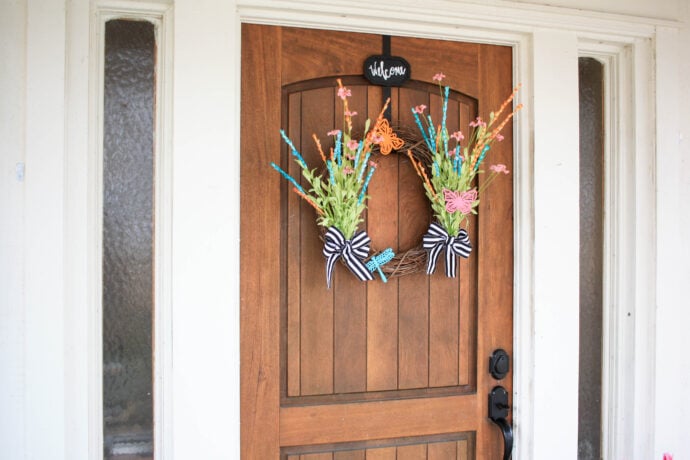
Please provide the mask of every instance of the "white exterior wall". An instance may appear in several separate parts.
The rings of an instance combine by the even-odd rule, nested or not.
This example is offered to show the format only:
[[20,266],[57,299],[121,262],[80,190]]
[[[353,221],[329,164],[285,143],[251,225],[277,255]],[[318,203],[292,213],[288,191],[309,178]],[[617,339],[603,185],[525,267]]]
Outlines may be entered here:
[[25,361],[24,268],[24,184],[16,179],[16,166],[25,162],[24,134],[26,73],[25,37],[26,33],[26,12],[23,2],[4,2],[0,14],[0,89],[0,197],[0,370],[0,407],[4,415],[0,415],[0,445],[4,446],[10,458],[22,458],[25,448],[24,428],[25,396]]
[[[88,1],[3,0],[0,6],[0,286],[0,438],[3,459],[86,459],[99,448],[88,445],[92,435],[85,421],[92,417],[87,399],[94,379],[87,361],[73,358],[88,346],[89,306],[84,284],[70,282],[72,270],[86,271],[86,230],[77,223],[86,220],[86,203],[67,203],[67,197],[88,189],[85,175],[72,175],[72,163],[88,160],[87,138],[71,127],[87,125],[88,85]],[[228,128],[239,125],[239,31],[235,2],[218,0],[176,0],[174,27],[174,230],[173,251],[174,367],[168,413],[171,418],[172,449],[177,458],[237,458],[239,450],[238,331],[239,141]],[[637,369],[640,374],[655,372],[651,385],[635,398],[653,400],[651,419],[637,420],[644,429],[634,442],[660,459],[663,452],[672,452],[677,459],[690,458],[685,422],[690,416],[690,398],[683,397],[690,382],[690,366],[684,352],[690,348],[690,303],[685,292],[690,275],[690,79],[690,34],[688,6],[684,0],[553,0],[538,2],[496,0],[489,5],[534,9],[538,3],[617,14],[685,21],[681,27],[660,27],[654,43],[656,82],[650,82],[657,113],[655,155],[636,175],[656,182],[656,225],[648,243],[656,248],[655,275],[656,287],[643,318],[650,318],[655,333],[641,354],[652,353],[653,368]],[[576,293],[560,291],[546,275],[560,249],[551,226],[562,227],[566,240],[576,239],[576,212],[565,213],[549,195],[558,183],[565,203],[576,204],[577,185],[567,174],[559,184],[559,171],[574,167],[575,144],[554,152],[557,144],[572,135],[577,122],[572,112],[554,116],[575,98],[572,81],[548,79],[555,62],[574,68],[578,45],[576,36],[566,31],[537,30],[533,26],[520,28],[534,33],[534,95],[530,102],[537,131],[534,148],[535,201],[534,306],[533,368],[535,404],[530,415],[537,438],[531,447],[535,459],[576,458],[576,408],[572,404],[574,367],[566,362],[554,370],[552,345],[562,343],[569,362],[578,346],[574,330],[559,331],[559,323],[576,324]],[[565,417],[565,428],[548,415],[561,389],[571,397],[558,414]],[[16,181],[15,166],[26,162],[25,182]],[[576,261],[562,276],[577,276]],[[576,260],[576,254],[566,251],[565,260]],[[560,390],[550,382],[567,382]],[[553,212],[563,218],[553,223]]]

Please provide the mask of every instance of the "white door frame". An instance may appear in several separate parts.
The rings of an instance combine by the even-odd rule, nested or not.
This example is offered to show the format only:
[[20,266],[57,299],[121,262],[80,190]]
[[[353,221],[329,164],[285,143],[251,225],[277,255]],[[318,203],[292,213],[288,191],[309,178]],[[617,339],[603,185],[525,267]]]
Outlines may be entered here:
[[[652,458],[653,440],[653,389],[654,348],[634,346],[653,342],[653,311],[642,307],[655,303],[655,248],[645,242],[653,239],[655,222],[654,137],[653,61],[656,27],[676,27],[672,22],[525,5],[494,6],[467,2],[425,2],[424,7],[390,0],[348,2],[346,11],[334,11],[330,3],[311,1],[270,1],[176,0],[174,4],[172,111],[172,168],[163,174],[174,198],[170,247],[171,267],[162,281],[171,288],[169,316],[158,320],[171,325],[171,339],[161,347],[171,353],[169,367],[162,369],[165,386],[161,431],[164,458],[239,458],[239,243],[240,23],[245,22],[355,31],[508,45],[514,48],[515,80],[524,83],[520,98],[526,107],[516,121],[515,202],[515,375],[513,400],[516,438],[515,459],[577,457],[578,276],[577,57],[582,53],[603,52],[621,75],[630,72],[631,84],[620,78],[610,80],[619,98],[611,124],[619,134],[610,149],[611,158],[622,165],[617,177],[607,178],[617,191],[611,199],[623,210],[608,223],[611,254],[629,254],[630,259],[608,261],[613,287],[606,302],[611,305],[631,305],[637,322],[631,327],[621,325],[620,309],[610,317],[606,330],[623,331],[607,346],[624,347],[613,351],[610,385],[632,392],[633,407],[621,415],[614,411],[605,418],[616,434],[610,452],[629,452],[621,446],[634,443],[631,458]],[[64,214],[57,217],[66,235],[78,235],[76,239],[64,238],[64,325],[51,340],[65,344],[64,408],[64,449],[66,458],[89,458],[101,448],[94,430],[100,430],[98,370],[93,368],[90,334],[94,334],[92,265],[88,253],[99,237],[88,212],[94,205],[90,181],[88,132],[93,135],[88,109],[94,102],[88,79],[93,77],[88,48],[93,12],[85,2],[69,2],[64,29],[49,29],[66,43],[64,178],[61,170],[51,184],[64,192]],[[50,13],[29,9],[29,24],[47,22]],[[39,253],[26,257],[27,274],[44,262]],[[42,193],[46,186],[27,180],[27,195]],[[27,356],[42,354],[42,342],[27,343]],[[636,350],[634,365],[622,366],[621,354],[632,351]],[[26,362],[29,376],[40,375],[39,360]],[[40,279],[26,278],[26,291],[41,290]],[[27,145],[27,159],[41,152],[42,145]],[[26,448],[54,454],[53,444]],[[28,99],[28,112],[39,110],[41,101]],[[29,69],[40,68],[40,57],[29,61]],[[39,31],[29,28],[28,40],[39,38]],[[638,229],[634,235],[624,237],[629,224]],[[138,1],[120,1],[122,7],[141,5]],[[29,429],[27,440],[38,439],[39,433]],[[558,420],[553,417],[554,401],[559,401]],[[41,391],[28,387],[27,400]],[[27,218],[37,213],[27,207]],[[634,389],[623,382],[634,380]],[[27,310],[34,306],[27,297]]]
[[[654,184],[651,178],[633,171],[654,170],[653,100],[646,85],[654,81],[651,39],[658,21],[536,6],[491,7],[473,4],[448,10],[448,3],[425,3],[423,10],[415,6],[347,3],[347,11],[336,15],[328,6],[305,1],[271,7],[267,2],[239,1],[238,20],[243,22],[413,36],[506,45],[513,46],[515,80],[525,83],[519,97],[527,106],[516,122],[515,201],[515,269],[514,352],[516,360],[514,390],[515,459],[545,458],[557,452],[575,456],[577,452],[579,323],[579,214],[577,57],[594,55],[605,64],[607,79],[607,148],[606,279],[604,387],[603,452],[611,458],[649,458],[653,447],[648,433],[653,432],[651,393],[654,347],[634,348],[653,336],[653,311],[645,307],[654,301],[655,250],[644,239],[654,228]],[[554,401],[558,401],[558,415],[554,414]],[[638,321],[629,321],[631,310]],[[638,228],[637,236],[627,229]]]

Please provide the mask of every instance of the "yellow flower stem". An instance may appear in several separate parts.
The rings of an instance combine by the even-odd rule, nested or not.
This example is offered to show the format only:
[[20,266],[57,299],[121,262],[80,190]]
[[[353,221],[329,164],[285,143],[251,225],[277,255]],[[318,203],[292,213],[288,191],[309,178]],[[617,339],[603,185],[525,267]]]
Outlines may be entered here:
[[509,114],[498,127],[493,130],[491,137],[492,139],[495,138],[508,122],[518,111],[522,109],[522,104],[519,104],[514,111]]
[[513,91],[509,97],[503,102],[499,109],[494,115],[494,119],[497,119],[505,108],[513,99],[519,90],[522,85],[518,84],[513,90]]
[[320,141],[316,135],[317,134],[313,134],[312,136],[315,142],[318,149],[320,155],[324,163],[328,162],[327,161],[326,157],[322,149],[322,147]]
[[487,179],[482,184],[479,188],[478,190],[478,194],[480,195],[484,192],[483,191],[487,189],[490,184],[494,181],[498,174],[494,172],[491,172],[491,173]]
[[434,199],[438,198],[433,187],[427,176],[423,166],[420,161],[419,164],[413,156],[411,151],[409,148],[407,153],[409,158],[413,165],[418,176],[423,179]]
[[309,197],[303,193],[298,190],[297,188],[293,188],[293,191],[296,193],[315,209],[319,215],[323,215],[324,213],[322,209]]
[[[470,166],[473,169],[485,146],[490,142],[494,140],[505,126],[516,113],[523,108],[523,104],[519,104],[514,111],[507,115],[505,119],[494,129],[492,130],[490,135],[485,137],[479,142],[474,146],[471,157],[472,159]],[[512,99],[512,97],[508,99]]]
[[442,151],[441,146],[443,145],[442,142],[443,138],[442,137],[442,130],[440,124],[437,129],[436,141],[437,151]]

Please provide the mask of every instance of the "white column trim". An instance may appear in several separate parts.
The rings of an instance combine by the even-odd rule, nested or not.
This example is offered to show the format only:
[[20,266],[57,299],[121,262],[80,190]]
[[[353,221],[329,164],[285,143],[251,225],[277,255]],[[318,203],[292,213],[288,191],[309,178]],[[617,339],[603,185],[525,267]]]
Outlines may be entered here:
[[25,4],[18,2],[3,2],[0,17],[0,60],[4,69],[0,72],[0,139],[4,140],[0,146],[0,236],[0,365],[2,369],[0,376],[0,444],[3,454],[9,458],[24,458],[27,448],[25,436],[26,396],[26,351],[25,266],[26,229],[25,224],[25,200],[26,178],[21,176],[22,168],[26,165],[25,150],[26,103],[27,13]]
[[688,187],[690,181],[687,167],[689,155],[682,135],[685,130],[683,112],[687,113],[686,73],[687,69],[687,31],[658,27],[653,46],[656,84],[653,96],[656,106],[656,135],[655,144],[657,159],[653,173],[657,189],[656,204],[655,238],[658,264],[654,274],[657,287],[654,314],[655,337],[654,364],[648,377],[653,380],[654,404],[649,413],[654,415],[650,422],[655,429],[654,446],[649,458],[662,458],[663,453],[668,452],[679,458],[690,456],[687,428],[683,424],[690,414],[690,400],[677,396],[690,382],[690,374],[685,357],[690,341],[687,325],[689,319],[687,289],[690,278],[690,243],[688,239]]
[[[533,302],[531,312],[533,316],[532,331],[534,345],[532,377],[534,428],[531,434],[534,450],[528,458],[547,458],[557,452],[560,458],[576,458],[577,451],[579,327],[579,145],[577,39],[574,32],[557,30],[539,30],[533,34],[533,69],[534,105],[533,203],[534,209],[534,271]],[[514,331],[518,337],[528,331]],[[554,410],[556,403],[558,407],[556,420]],[[529,223],[515,222],[520,226]]]
[[66,306],[65,301],[65,221],[64,196],[66,188],[65,86],[66,19],[62,2],[26,1],[26,88],[24,138],[25,155],[24,274],[25,376],[24,433],[27,459],[41,458],[66,459],[64,433],[66,414],[70,409],[64,399],[66,387],[65,370],[68,358],[64,349],[66,335],[64,326]]
[[89,8],[87,3],[72,2],[68,4],[66,13],[67,27],[65,113],[66,153],[64,206],[65,210],[65,257],[64,261],[65,291],[65,318],[64,322],[66,363],[65,370],[66,381],[64,398],[67,408],[64,430],[66,458],[89,459],[90,437],[94,422],[101,426],[100,418],[95,419],[92,414],[93,407],[91,403],[97,391],[94,385],[101,376],[92,366],[92,354],[97,351],[91,341],[92,334],[91,319],[95,306],[91,301],[93,294],[89,277],[93,268],[90,264],[92,229],[89,225],[89,205],[93,198],[88,189],[89,139],[89,87],[90,83],[89,66]]
[[657,259],[656,246],[652,242],[657,241],[656,228],[657,223],[656,145],[657,132],[654,124],[656,108],[654,96],[656,92],[655,70],[653,66],[655,55],[652,39],[637,39],[632,51],[632,66],[633,70],[632,87],[633,100],[631,110],[634,114],[633,125],[628,133],[632,141],[630,154],[634,156],[633,167],[630,177],[633,182],[634,199],[626,205],[633,218],[635,238],[629,253],[633,254],[634,278],[629,286],[634,300],[634,355],[622,357],[633,362],[634,373],[633,420],[633,436],[624,441],[632,442],[634,458],[641,460],[654,458],[654,442],[656,426],[654,422],[655,394],[655,382],[653,377],[656,371],[655,357],[656,339],[656,271]]
[[155,340],[154,385],[155,396],[154,413],[154,452],[156,460],[169,459],[173,458],[173,423],[174,419],[173,406],[173,297],[172,293],[173,273],[173,230],[172,221],[174,205],[172,176],[173,172],[173,13],[171,5],[158,12],[156,32],[157,46],[156,78],[155,137],[156,204],[155,211],[156,232],[154,236],[156,246],[154,250],[156,271],[155,288],[155,303],[156,307],[154,321]]
[[533,69],[531,64],[533,60],[531,36],[522,35],[513,47],[514,80],[523,85],[517,97],[524,107],[519,116],[514,118],[514,159],[513,164],[514,186],[514,298],[513,321],[513,393],[512,400],[514,439],[513,459],[518,460],[533,458],[534,446],[533,434],[534,430],[534,389],[533,380],[534,358],[534,317],[533,313],[534,295],[534,213],[533,192],[534,156],[532,147],[534,143],[534,107],[530,102],[534,100]]
[[172,374],[174,389],[173,407],[174,413],[173,438],[174,458],[199,459],[240,458],[239,307],[240,217],[240,30],[234,3],[226,0],[175,0],[174,103],[174,160],[173,183],[174,205],[173,228],[174,365]]

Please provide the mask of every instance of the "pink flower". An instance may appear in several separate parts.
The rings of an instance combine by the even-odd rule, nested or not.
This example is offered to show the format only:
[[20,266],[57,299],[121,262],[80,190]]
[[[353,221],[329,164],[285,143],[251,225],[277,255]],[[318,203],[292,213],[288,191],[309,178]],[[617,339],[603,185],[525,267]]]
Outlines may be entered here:
[[371,142],[375,144],[379,144],[384,141],[384,137],[378,134],[374,134],[371,139]]
[[330,131],[326,134],[329,136],[337,136],[341,131],[339,129],[335,129]]
[[663,456],[663,460],[673,460],[673,455],[669,453],[664,453]]
[[497,133],[496,138],[499,142],[504,140],[504,136],[500,134],[498,134]]
[[440,83],[446,76],[442,73],[439,72],[433,76],[433,81],[437,81]]
[[460,147],[458,146],[449,151],[448,155],[451,157],[459,153],[459,151]]
[[337,95],[343,100],[344,100],[348,97],[351,96],[351,90],[346,87],[340,87],[338,90]]
[[355,155],[353,154],[345,154],[346,158],[352,161],[353,160],[355,159]]
[[453,138],[458,142],[459,142],[464,139],[464,136],[461,131],[457,131],[451,134],[452,139]]
[[497,174],[500,173],[509,174],[509,170],[507,170],[506,165],[502,164],[497,164],[496,165],[492,165],[489,169],[493,172]]
[[355,172],[351,167],[347,166],[346,165],[343,169],[343,174],[347,175],[351,174]]
[[350,117],[358,115],[356,111],[351,111],[347,110],[344,112],[345,116],[349,116]]
[[417,106],[413,109],[414,113],[421,114],[422,114],[427,107],[426,105],[422,104]]
[[377,167],[377,163],[374,163],[376,162],[370,160],[369,163],[368,163],[370,167],[375,168]]
[[481,126],[485,127],[486,125],[487,124],[483,121],[482,121],[481,117],[476,117],[478,118],[474,121],[469,123],[469,126],[472,127],[477,127]]
[[347,147],[351,150],[357,150],[359,143],[355,140],[351,140],[347,143]]

